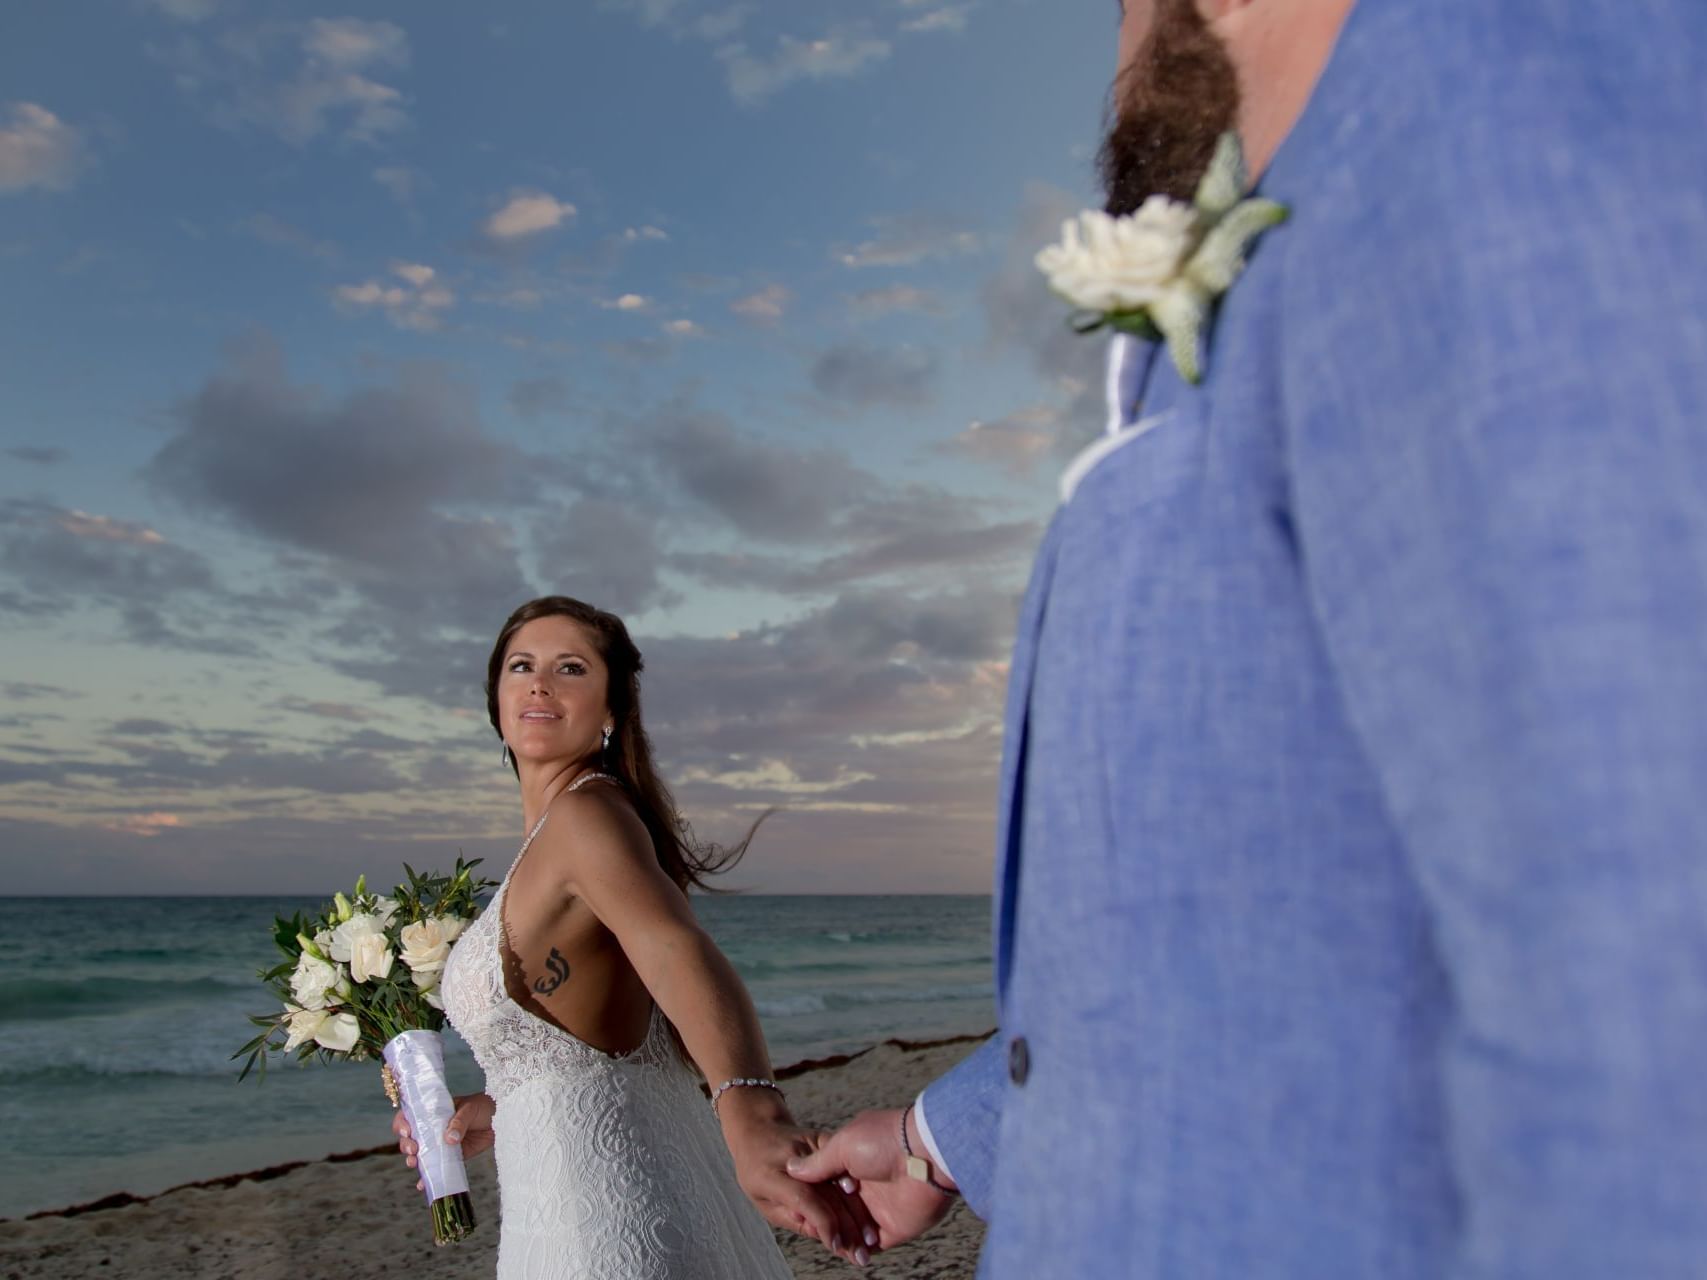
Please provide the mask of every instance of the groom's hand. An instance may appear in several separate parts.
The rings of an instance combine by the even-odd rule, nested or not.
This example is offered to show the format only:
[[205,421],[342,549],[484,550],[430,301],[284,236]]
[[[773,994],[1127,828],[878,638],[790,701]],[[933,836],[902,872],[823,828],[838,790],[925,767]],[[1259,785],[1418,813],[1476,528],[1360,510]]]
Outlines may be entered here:
[[908,1176],[899,1137],[902,1114],[900,1110],[863,1112],[834,1133],[818,1135],[813,1154],[789,1161],[788,1173],[806,1183],[839,1183],[844,1191],[857,1192],[879,1229],[879,1249],[886,1249],[913,1239],[941,1221],[951,1209],[954,1199],[926,1183]]

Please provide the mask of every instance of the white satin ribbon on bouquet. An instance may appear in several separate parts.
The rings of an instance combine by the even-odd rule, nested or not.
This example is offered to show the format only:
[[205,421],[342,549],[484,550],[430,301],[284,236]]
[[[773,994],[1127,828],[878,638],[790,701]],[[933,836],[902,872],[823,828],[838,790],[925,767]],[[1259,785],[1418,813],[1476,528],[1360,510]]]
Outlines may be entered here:
[[446,1080],[441,1032],[411,1031],[399,1034],[384,1046],[383,1057],[397,1084],[401,1105],[417,1148],[417,1163],[428,1203],[470,1190],[460,1147],[444,1141],[444,1131],[454,1115],[455,1105]]

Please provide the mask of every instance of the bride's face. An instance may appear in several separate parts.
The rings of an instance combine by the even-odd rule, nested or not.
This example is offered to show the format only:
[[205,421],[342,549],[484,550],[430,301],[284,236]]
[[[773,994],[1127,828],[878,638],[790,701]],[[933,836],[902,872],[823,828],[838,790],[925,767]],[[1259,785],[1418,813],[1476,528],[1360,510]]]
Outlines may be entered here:
[[545,617],[528,622],[513,635],[506,652],[498,683],[498,706],[503,737],[518,760],[540,762],[581,760],[600,752],[603,730],[611,723],[607,700],[608,672],[589,631],[566,617]]

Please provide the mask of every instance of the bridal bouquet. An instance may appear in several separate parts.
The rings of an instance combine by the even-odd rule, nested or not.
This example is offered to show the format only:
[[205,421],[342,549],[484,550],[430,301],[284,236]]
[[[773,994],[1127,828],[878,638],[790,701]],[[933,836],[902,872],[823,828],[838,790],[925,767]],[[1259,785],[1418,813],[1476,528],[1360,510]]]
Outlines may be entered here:
[[294,1053],[298,1060],[358,1061],[382,1058],[385,1087],[394,1107],[401,1104],[419,1148],[418,1163],[432,1215],[435,1244],[462,1240],[475,1226],[461,1152],[441,1138],[455,1108],[444,1075],[441,1032],[445,1021],[438,988],[451,947],[477,912],[476,895],[496,882],[472,877],[475,862],[458,859],[453,874],[418,873],[405,864],[406,881],[388,897],[368,893],[363,875],[348,898],[342,892],[316,917],[276,918],[273,937],[285,960],[259,975],[283,1005],[280,1012],[250,1017],[263,1030],[232,1056],[248,1056],[239,1080],[258,1065],[263,1076],[270,1053]]

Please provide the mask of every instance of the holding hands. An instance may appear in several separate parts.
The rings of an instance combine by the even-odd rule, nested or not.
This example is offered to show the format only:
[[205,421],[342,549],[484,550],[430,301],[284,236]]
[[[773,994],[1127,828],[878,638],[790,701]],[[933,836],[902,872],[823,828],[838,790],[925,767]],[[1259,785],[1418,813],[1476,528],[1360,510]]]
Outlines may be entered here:
[[864,1267],[880,1239],[879,1229],[859,1197],[835,1185],[812,1185],[789,1174],[794,1162],[812,1155],[816,1134],[795,1124],[779,1094],[766,1089],[736,1088],[720,1097],[717,1109],[727,1146],[733,1156],[738,1184],[772,1226],[811,1236],[844,1260]]
[[878,1228],[877,1249],[886,1249],[912,1240],[944,1219],[958,1194],[946,1172],[923,1158],[923,1148],[910,1107],[903,1109],[862,1112],[837,1131],[815,1134],[813,1153],[788,1162],[788,1173],[805,1183],[834,1183],[861,1205]]

